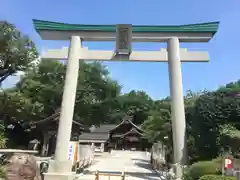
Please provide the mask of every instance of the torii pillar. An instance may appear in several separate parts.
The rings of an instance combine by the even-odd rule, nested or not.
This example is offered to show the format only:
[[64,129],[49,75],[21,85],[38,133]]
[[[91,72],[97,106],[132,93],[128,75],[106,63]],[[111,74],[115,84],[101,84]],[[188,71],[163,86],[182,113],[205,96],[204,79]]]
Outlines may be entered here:
[[132,35],[132,41],[139,42],[167,42],[168,46],[167,50],[162,48],[160,51],[135,51],[131,52],[130,56],[125,59],[119,59],[114,55],[115,51],[93,50],[89,50],[81,46],[81,40],[92,41],[116,41],[116,26],[74,25],[44,21],[34,20],[34,24],[36,29],[40,34],[43,39],[58,40],[64,40],[71,39],[70,47],[54,50],[49,50],[40,57],[43,59],[68,60],[65,84],[64,89],[60,119],[57,139],[56,154],[52,167],[46,175],[44,180],[68,180],[72,179],[71,164],[67,157],[75,102],[75,96],[76,92],[79,67],[79,60],[116,61],[134,61],[157,62],[168,62],[171,100],[172,129],[173,133],[174,161],[176,168],[176,175],[177,179],[182,179],[182,165],[184,165],[186,160],[186,128],[181,69],[181,62],[209,62],[208,52],[188,51],[179,47],[179,41],[184,42],[208,42],[218,30],[218,22],[178,26],[133,26]]
[[174,37],[169,39],[168,44],[168,65],[170,90],[171,104],[172,129],[173,137],[174,153],[175,173],[178,178],[182,177],[182,168],[181,166],[186,164],[187,162],[187,158],[186,129],[185,110],[184,105],[183,88],[182,81],[181,64],[179,48],[179,41],[177,37]]

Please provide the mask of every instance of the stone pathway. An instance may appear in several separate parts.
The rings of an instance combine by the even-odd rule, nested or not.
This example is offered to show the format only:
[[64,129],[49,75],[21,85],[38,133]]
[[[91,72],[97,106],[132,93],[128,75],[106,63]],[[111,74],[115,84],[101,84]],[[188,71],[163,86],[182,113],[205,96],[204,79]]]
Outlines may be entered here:
[[[107,154],[100,157],[96,157],[95,159],[96,161],[91,167],[87,169],[83,176],[82,176],[77,179],[82,180],[94,179],[94,174],[96,170],[103,171],[114,171],[121,172],[125,171],[127,176],[126,180],[162,180],[165,178],[161,178],[160,175],[151,169],[150,161],[150,157],[145,153],[147,152],[129,151],[113,151],[112,154]],[[114,177],[116,178],[111,177],[110,180],[116,179],[116,180],[121,178],[118,177]],[[100,179],[106,179],[104,178],[100,178]]]

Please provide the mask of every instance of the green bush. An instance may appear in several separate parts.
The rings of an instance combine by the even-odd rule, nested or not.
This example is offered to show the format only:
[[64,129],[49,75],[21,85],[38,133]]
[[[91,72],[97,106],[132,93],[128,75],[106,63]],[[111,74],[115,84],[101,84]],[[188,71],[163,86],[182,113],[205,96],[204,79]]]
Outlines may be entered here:
[[212,159],[212,161],[217,163],[221,165],[223,160],[223,157],[219,156],[221,157],[218,157],[214,159]]
[[0,166],[0,179],[7,179],[6,176],[6,172],[4,167],[2,166]]
[[220,174],[220,172],[221,166],[217,163],[213,161],[203,161],[201,162],[197,162],[193,164],[188,168],[185,170],[184,175],[184,179],[187,180],[199,180],[199,178],[205,175],[215,175]]
[[236,177],[230,177],[218,175],[204,175],[206,176],[202,176],[199,180],[236,180]]

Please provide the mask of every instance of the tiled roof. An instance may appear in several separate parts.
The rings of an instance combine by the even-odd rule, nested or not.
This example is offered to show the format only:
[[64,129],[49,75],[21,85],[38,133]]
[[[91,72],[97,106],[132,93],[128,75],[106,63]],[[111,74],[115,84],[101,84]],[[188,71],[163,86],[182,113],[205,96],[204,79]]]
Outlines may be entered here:
[[99,133],[109,133],[109,131],[110,131],[116,127],[118,125],[114,124],[107,124],[105,125],[101,125],[98,127],[92,128],[92,131],[90,132]]
[[83,134],[79,136],[79,140],[107,140],[109,137],[108,133],[95,133],[91,132],[93,133],[83,133]]
[[132,128],[131,130],[122,135],[123,136],[125,136],[132,133],[136,133],[142,136],[144,135],[135,128]]
[[124,118],[123,118],[122,122],[118,124],[115,128],[111,129],[113,130],[117,128],[123,124],[126,123],[130,123],[133,127],[137,129],[138,131],[143,132],[143,131],[140,127],[136,125],[132,122],[131,118],[127,117],[126,117]]

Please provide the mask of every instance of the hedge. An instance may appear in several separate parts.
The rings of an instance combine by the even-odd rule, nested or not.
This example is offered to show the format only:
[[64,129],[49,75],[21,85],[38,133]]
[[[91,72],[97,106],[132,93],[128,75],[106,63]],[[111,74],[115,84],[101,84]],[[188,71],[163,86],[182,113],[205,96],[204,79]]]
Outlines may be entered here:
[[187,180],[199,180],[199,178],[205,175],[217,175],[221,173],[219,171],[221,168],[218,163],[217,163],[213,161],[201,161],[203,162],[199,162],[192,164],[189,168],[188,167],[184,173],[184,179]]
[[6,179],[6,172],[5,167],[1,166],[0,167],[0,179]]
[[219,175],[206,175],[202,176],[199,180],[236,180],[236,177],[231,177]]

